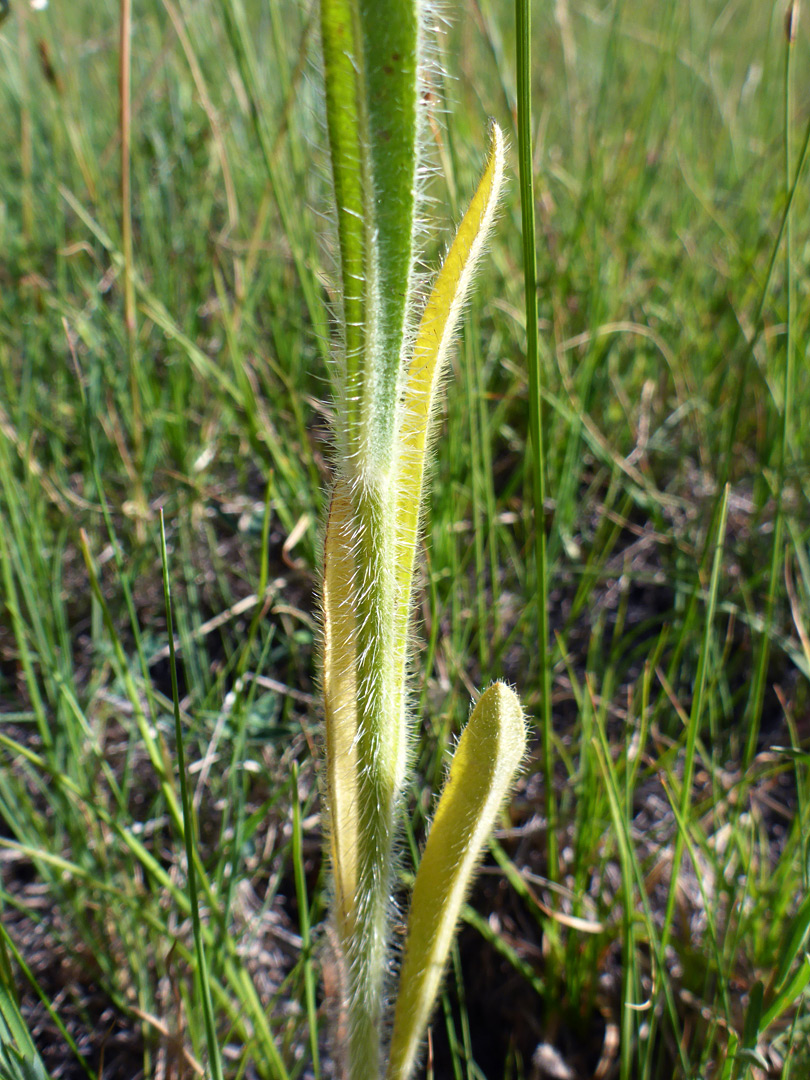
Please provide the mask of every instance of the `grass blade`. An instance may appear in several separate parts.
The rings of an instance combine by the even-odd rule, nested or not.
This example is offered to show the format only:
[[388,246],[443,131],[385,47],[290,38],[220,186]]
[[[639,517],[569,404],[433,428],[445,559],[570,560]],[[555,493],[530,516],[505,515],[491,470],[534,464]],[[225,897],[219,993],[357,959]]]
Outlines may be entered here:
[[194,818],[188,789],[182,724],[180,714],[176,659],[164,517],[161,508],[160,525],[160,537],[164,598],[170,655],[170,668],[175,727],[177,766],[179,777],[188,880],[189,901],[197,967],[196,974],[202,1004],[212,1080],[223,1080],[222,1064],[216,1030],[206,956],[202,933],[197,886],[195,861]]
[[557,876],[556,806],[552,744],[551,687],[551,667],[548,607],[548,575],[545,528],[546,468],[542,406],[542,383],[538,345],[537,280],[533,176],[531,90],[531,0],[516,0],[517,127],[522,226],[524,294],[526,317],[526,357],[529,379],[529,394],[532,486],[534,507],[534,551],[537,588],[537,626],[541,671],[541,726],[547,819],[548,876],[554,881]]

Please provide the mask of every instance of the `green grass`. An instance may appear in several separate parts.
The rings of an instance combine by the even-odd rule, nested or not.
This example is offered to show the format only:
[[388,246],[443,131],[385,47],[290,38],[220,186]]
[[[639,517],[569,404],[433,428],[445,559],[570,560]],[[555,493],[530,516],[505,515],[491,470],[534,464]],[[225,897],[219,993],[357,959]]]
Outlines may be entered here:
[[[329,250],[315,7],[305,4],[146,2],[133,10],[131,154],[135,336],[126,333],[118,136],[118,10],[81,1],[36,12],[18,0],[0,29],[0,782],[2,1038],[35,1063],[14,1007],[15,994],[47,1070],[130,1079],[209,1063],[198,957],[202,948],[225,1077],[328,1075],[327,997],[336,977],[323,920],[329,886],[321,855],[315,601],[328,456]],[[807,872],[810,633],[808,259],[806,146],[810,52],[802,23],[787,67],[781,5],[616,2],[543,4],[534,11],[531,73],[551,705],[548,764],[537,724],[533,755],[469,908],[433,1032],[433,1077],[529,1077],[533,1048],[544,1041],[587,1077],[618,1032],[612,1076],[752,1078],[762,1055],[781,1076],[803,1077],[809,1065]],[[505,676],[540,718],[546,657],[538,647],[537,559],[516,136],[512,184],[454,361],[436,446],[415,668],[424,726],[410,808],[413,841],[421,844],[445,758],[466,715],[471,689]],[[457,218],[475,184],[487,114],[512,131],[517,89],[511,5],[453,5],[437,51],[447,74],[436,82],[436,222]],[[177,705],[195,836],[183,811],[160,552],[160,511],[164,514],[178,669]],[[194,862],[200,920],[196,952],[187,859]],[[544,825],[550,805],[557,818],[553,842]],[[452,230],[434,228],[436,256]]]

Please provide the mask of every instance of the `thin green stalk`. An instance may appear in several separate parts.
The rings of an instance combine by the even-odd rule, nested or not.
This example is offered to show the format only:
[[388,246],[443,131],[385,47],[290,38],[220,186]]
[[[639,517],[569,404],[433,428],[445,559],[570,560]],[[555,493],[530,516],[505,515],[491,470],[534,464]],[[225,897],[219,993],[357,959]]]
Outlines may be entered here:
[[685,821],[673,793],[669,790],[669,786],[664,780],[664,788],[674,815],[679,834],[683,836],[686,850],[691,863],[706,914],[708,934],[720,989],[721,1005],[726,1024],[730,1027],[733,1021],[729,991],[729,987],[733,974],[732,970],[726,971],[717,931],[715,911],[715,897],[707,892],[707,887],[704,881],[705,869],[705,861],[714,862],[714,871],[718,876],[723,872],[704,837],[701,846],[704,863],[702,863],[690,833],[690,825]]
[[33,126],[29,74],[35,70],[31,52],[28,24],[28,14],[23,5],[19,20],[18,40],[20,81],[20,135],[21,205],[22,230],[25,240],[30,243],[35,236],[34,185]]
[[252,35],[241,0],[218,0],[227,35],[249,103],[250,117],[274,198],[288,242],[306,304],[308,315],[314,329],[314,339],[322,351],[323,360],[328,360],[328,333],[318,289],[295,225],[296,215],[284,170],[280,168],[274,142],[269,133],[266,112],[262,105],[258,60]]
[[53,737],[51,732],[34,667],[34,661],[28,646],[28,636],[19,606],[18,594],[11,565],[11,559],[6,542],[8,531],[4,515],[0,514],[0,574],[2,578],[4,591],[3,602],[11,621],[19,654],[19,661],[23,671],[30,696],[41,740],[47,751],[53,751]]
[[[243,849],[246,800],[246,781],[243,766],[246,754],[248,712],[257,682],[252,681],[248,701],[245,701],[245,676],[259,626],[266,614],[267,604],[257,603],[237,664],[234,683],[235,697],[232,711],[237,725],[233,748],[233,767],[230,771],[230,814],[223,815],[221,837],[224,845],[228,829],[232,833],[231,846],[232,856],[228,864],[229,870],[224,881],[215,883],[221,899],[223,915],[227,920],[230,909]],[[267,596],[269,579],[269,542],[273,480],[271,476],[266,486],[261,536],[259,580],[256,595],[261,598]],[[261,653],[257,670],[265,670],[265,664],[273,636],[271,632]]]
[[469,1015],[467,1008],[463,973],[457,944],[453,944],[452,953],[452,959],[451,964],[457,995],[459,1017],[461,1029],[464,1062],[466,1066],[466,1074],[467,1080],[473,1080],[475,1063],[472,1051],[472,1045]]
[[118,670],[133,708],[133,714],[151,765],[159,781],[173,825],[181,834],[184,828],[182,811],[173,782],[153,726],[147,718],[136,682],[102,590],[97,571],[93,562],[86,533],[80,530],[80,546],[89,580],[91,592],[100,609],[103,622],[109,634]]
[[[124,315],[125,327],[132,352],[129,360],[134,360],[134,348],[132,343],[136,332],[135,311],[135,298],[132,268],[133,261],[132,234],[130,149],[131,145],[131,60],[132,0],[120,0],[119,84],[120,104],[120,177],[122,248],[124,259],[123,275],[124,281]],[[133,410],[139,408],[138,396],[133,393]]]
[[[636,1000],[639,981],[637,976],[636,961],[637,937],[635,891],[631,849],[628,843],[618,842],[621,870],[622,892],[622,996],[620,1050],[620,1080],[629,1080],[632,1069],[632,1056],[637,1017],[635,1010],[631,1006]],[[616,828],[617,836],[623,838],[629,833],[632,820],[632,811],[625,796],[623,809],[625,816],[621,829]],[[596,727],[603,732],[606,727],[605,706],[596,714]],[[611,699],[603,693],[602,698],[606,702]]]
[[[686,736],[679,808],[682,821],[688,825],[698,736],[703,715],[710,650],[720,581],[728,510],[729,486],[725,486],[714,544],[714,556],[707,600],[703,634]],[[680,829],[676,832],[669,888],[661,937],[661,951],[664,955],[672,930],[681,864],[686,840],[684,830]]]
[[119,83],[120,106],[120,185],[124,298],[124,325],[126,336],[134,447],[136,502],[138,513],[136,524],[140,540],[145,539],[144,524],[146,516],[146,503],[143,488],[143,469],[144,441],[138,364],[133,257],[130,154],[131,150],[131,66],[132,0],[120,0]]
[[[810,150],[810,119],[808,119],[794,177],[790,186],[777,233],[772,245],[764,280],[760,292],[755,315],[752,321],[751,336],[744,341],[742,364],[735,377],[737,389],[721,457],[721,465],[718,471],[720,493],[730,477],[735,444],[752,361],[754,357],[756,347],[765,328],[764,313],[773,275],[799,184]],[[718,493],[715,514],[723,495]],[[730,364],[727,371],[733,371]]]
[[795,277],[793,267],[793,201],[791,197],[794,182],[792,134],[793,95],[792,88],[792,64],[798,8],[796,0],[791,0],[786,17],[784,83],[784,181],[787,206],[785,216],[785,269],[787,301],[785,348],[783,373],[784,395],[774,497],[775,505],[771,554],[765,615],[748,713],[747,735],[743,763],[747,769],[755,754],[760,727],[770,654],[770,637],[777,595],[782,578],[784,522],[784,488],[792,427],[795,357]]
[[[624,873],[630,872],[635,882],[635,892],[642,911],[651,953],[655,961],[655,978],[660,972],[660,984],[684,1076],[689,1073],[689,1062],[682,1038],[673,985],[666,974],[667,968],[663,941],[658,937],[646,880],[633,848],[629,825],[622,804],[621,790],[606,733],[602,726],[596,725],[595,733],[592,738],[593,746],[604,779],[616,841],[620,851],[620,862]],[[645,1042],[643,1051],[645,1058],[641,1072],[642,1080],[648,1080],[651,1074],[651,1064],[656,1045],[654,1037],[656,1022],[656,1009],[649,1014],[651,1030]],[[624,886],[626,895],[632,895],[632,886],[625,882]]]
[[[487,611],[494,603],[494,594],[491,599],[487,596],[486,567],[484,548],[484,530],[482,521],[485,511],[484,496],[488,483],[484,470],[484,458],[481,416],[479,410],[482,393],[480,382],[480,369],[473,344],[468,334],[464,334],[464,348],[467,371],[466,385],[467,397],[467,411],[470,427],[471,509],[475,571],[475,585],[478,656],[482,671],[486,671],[489,665],[490,647]],[[494,578],[490,587],[495,587]]]
[[188,788],[182,725],[180,714],[176,659],[164,516],[161,508],[160,517],[160,534],[164,597],[169,645],[172,694],[175,728],[176,750],[183,820],[190,910],[197,965],[196,974],[202,1005],[211,1072],[213,1080],[223,1080],[223,1073],[215,1022],[207,964],[200,917],[195,864],[194,818]]
[[313,1072],[316,1080],[321,1076],[318,1046],[318,1027],[315,995],[316,989],[316,977],[312,956],[312,941],[304,866],[303,837],[300,800],[298,790],[298,763],[293,761],[291,782],[293,821],[292,856],[300,933],[302,941],[302,960],[304,967],[305,998],[308,1021],[310,1049]]
[[547,825],[548,876],[554,881],[558,876],[556,825],[557,812],[554,782],[553,737],[551,706],[551,658],[549,644],[548,598],[548,575],[545,528],[546,466],[542,406],[542,382],[538,346],[536,254],[532,154],[531,83],[531,0],[516,0],[518,108],[517,116],[519,172],[520,180],[527,345],[527,363],[529,379],[530,432],[532,451],[531,464],[533,487],[535,534],[535,559],[537,583],[537,626],[541,673],[541,727]]

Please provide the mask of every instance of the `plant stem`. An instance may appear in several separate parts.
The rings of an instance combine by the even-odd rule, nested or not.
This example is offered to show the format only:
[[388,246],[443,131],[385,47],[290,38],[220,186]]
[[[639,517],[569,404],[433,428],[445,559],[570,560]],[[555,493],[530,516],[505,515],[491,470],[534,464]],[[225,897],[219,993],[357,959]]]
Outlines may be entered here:
[[119,84],[120,106],[120,184],[124,301],[124,325],[126,337],[132,412],[132,426],[134,447],[135,489],[135,503],[138,509],[136,528],[139,541],[145,542],[146,501],[143,486],[143,469],[144,447],[141,400],[138,367],[133,257],[130,168],[131,133],[131,58],[132,0],[120,0]]
[[180,712],[168,561],[164,519],[162,509],[160,515],[160,534],[164,596],[170,656],[170,670],[175,731],[177,763],[180,787],[188,881],[188,895],[197,964],[197,978],[201,999],[212,1080],[223,1080],[222,1066],[217,1036],[199,906],[199,900],[195,864],[196,846],[194,836],[194,816],[188,789],[182,726]]
[[549,646],[548,596],[548,575],[545,528],[546,470],[543,424],[541,378],[538,345],[536,258],[531,125],[531,19],[530,0],[516,0],[517,36],[517,116],[519,169],[521,202],[529,396],[535,531],[535,560],[537,584],[537,627],[541,669],[541,726],[547,824],[547,843],[548,877],[557,881],[558,874],[551,704],[551,660]]
[[785,26],[786,32],[784,82],[784,176],[786,207],[784,237],[786,246],[784,251],[787,303],[784,366],[783,370],[784,390],[781,430],[774,497],[775,503],[772,545],[763,633],[760,641],[751,698],[744,758],[745,768],[750,765],[755,754],[760,728],[770,654],[770,637],[778,588],[782,577],[784,522],[784,489],[792,419],[794,371],[794,356],[795,286],[793,268],[793,210],[791,194],[794,187],[792,133],[792,58],[795,36],[795,21],[798,16],[798,4],[793,0],[788,7]]

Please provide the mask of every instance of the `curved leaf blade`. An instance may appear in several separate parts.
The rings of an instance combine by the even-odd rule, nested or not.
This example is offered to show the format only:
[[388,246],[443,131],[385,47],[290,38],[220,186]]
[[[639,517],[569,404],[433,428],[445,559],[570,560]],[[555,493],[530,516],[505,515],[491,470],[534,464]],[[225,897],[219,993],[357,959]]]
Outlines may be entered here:
[[526,749],[525,718],[517,695],[503,683],[495,683],[481,696],[460,738],[416,877],[409,916],[405,956],[401,972],[387,1074],[388,1080],[408,1080],[412,1073],[450,949],[459,912],[498,811],[512,785]]
[[481,180],[436,279],[421,319],[406,382],[399,450],[397,568],[399,595],[397,645],[403,653],[407,636],[410,597],[427,449],[427,438],[442,372],[472,280],[494,220],[505,174],[505,139],[499,126],[493,120],[490,130],[490,150]]

